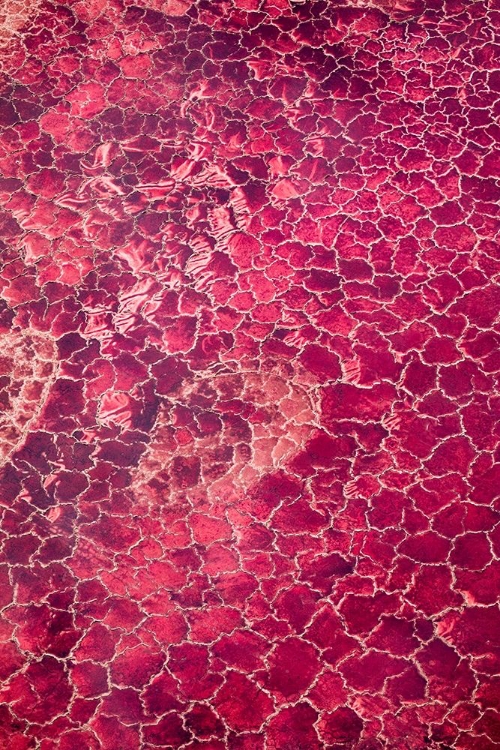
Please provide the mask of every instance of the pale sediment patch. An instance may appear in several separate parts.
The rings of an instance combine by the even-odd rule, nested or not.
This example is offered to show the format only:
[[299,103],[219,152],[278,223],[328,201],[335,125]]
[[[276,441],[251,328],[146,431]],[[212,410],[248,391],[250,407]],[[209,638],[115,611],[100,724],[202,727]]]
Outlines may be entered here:
[[45,334],[29,330],[25,332],[12,332],[1,336],[0,371],[1,392],[2,401],[0,415],[0,465],[6,462],[15,450],[21,447],[30,431],[35,425],[43,410],[52,384],[57,374],[57,351],[52,338]]
[[0,0],[0,50],[6,47],[30,19],[35,16],[41,4],[41,0]]

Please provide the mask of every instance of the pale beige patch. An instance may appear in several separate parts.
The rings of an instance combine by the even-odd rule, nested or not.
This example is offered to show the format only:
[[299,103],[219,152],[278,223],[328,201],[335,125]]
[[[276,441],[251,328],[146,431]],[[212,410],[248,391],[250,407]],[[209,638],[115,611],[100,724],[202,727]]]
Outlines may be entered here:
[[0,464],[5,463],[15,450],[21,447],[28,433],[34,426],[46,402],[50,388],[56,376],[57,370],[57,354],[54,341],[45,334],[33,331],[4,334],[1,338],[0,351]]
[[36,13],[41,3],[41,0],[0,0],[0,49],[6,47],[22,28]]
[[[204,395],[213,401],[208,410],[220,416],[233,410],[231,404],[239,403],[244,414],[246,404],[252,408],[253,416],[244,420],[251,428],[251,439],[242,439],[226,429],[208,437],[192,437],[187,430],[177,431],[171,408],[165,407],[160,411],[152,440],[139,465],[134,483],[143,499],[147,499],[149,483],[156,479],[166,483],[172,493],[182,489],[176,486],[175,476],[172,472],[176,458],[198,459],[200,463],[200,477],[196,487],[185,488],[191,491],[200,491],[209,501],[243,492],[255,484],[264,474],[284,468],[318,427],[317,398],[313,382],[292,373],[243,371],[207,374],[184,386],[175,396],[175,403],[190,408]],[[234,448],[231,458],[215,458],[225,445]],[[186,440],[178,441],[182,433]],[[214,463],[218,463],[218,469],[214,472]]]

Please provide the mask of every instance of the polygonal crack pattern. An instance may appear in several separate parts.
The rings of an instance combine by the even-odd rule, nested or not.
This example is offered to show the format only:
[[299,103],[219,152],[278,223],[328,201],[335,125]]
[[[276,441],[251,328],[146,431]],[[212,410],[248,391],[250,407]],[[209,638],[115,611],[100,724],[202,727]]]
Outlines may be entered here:
[[397,750],[489,750],[500,746],[500,535],[498,205],[499,9],[497,0],[328,0],[68,0],[60,2],[0,2],[1,119],[0,404],[1,508],[0,551],[0,745],[11,750]]

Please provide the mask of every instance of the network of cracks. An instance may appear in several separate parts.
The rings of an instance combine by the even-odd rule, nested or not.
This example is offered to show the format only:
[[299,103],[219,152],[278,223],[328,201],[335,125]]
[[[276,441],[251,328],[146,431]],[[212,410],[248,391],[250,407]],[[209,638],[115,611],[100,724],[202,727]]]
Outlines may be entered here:
[[259,0],[71,0],[25,4],[17,1],[0,5],[0,238],[0,454],[2,465],[0,504],[0,745],[9,750],[448,750],[492,750],[500,746],[500,532],[498,208],[499,8],[494,0],[379,0],[369,2]]

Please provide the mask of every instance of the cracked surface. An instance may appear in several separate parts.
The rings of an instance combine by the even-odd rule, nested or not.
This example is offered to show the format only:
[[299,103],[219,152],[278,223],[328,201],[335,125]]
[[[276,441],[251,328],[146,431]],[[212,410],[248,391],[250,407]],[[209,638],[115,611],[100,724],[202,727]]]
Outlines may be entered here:
[[10,750],[265,750],[492,749],[500,746],[500,471],[498,403],[498,220],[499,8],[495,1],[383,0],[348,2],[266,0],[69,0],[0,4],[1,119],[0,412],[1,467],[0,590],[0,744]]

